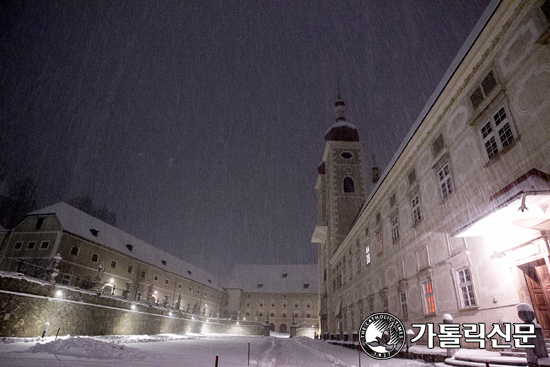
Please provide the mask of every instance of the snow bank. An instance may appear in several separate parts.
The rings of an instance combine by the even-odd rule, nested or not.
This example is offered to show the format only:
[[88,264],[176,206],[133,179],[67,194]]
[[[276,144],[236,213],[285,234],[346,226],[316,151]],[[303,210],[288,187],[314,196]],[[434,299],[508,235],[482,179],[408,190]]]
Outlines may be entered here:
[[123,345],[105,342],[84,337],[71,337],[67,339],[60,339],[45,343],[38,343],[27,350],[27,352],[34,353],[45,353],[83,358],[106,359],[127,359],[140,358],[143,352],[133,348]]

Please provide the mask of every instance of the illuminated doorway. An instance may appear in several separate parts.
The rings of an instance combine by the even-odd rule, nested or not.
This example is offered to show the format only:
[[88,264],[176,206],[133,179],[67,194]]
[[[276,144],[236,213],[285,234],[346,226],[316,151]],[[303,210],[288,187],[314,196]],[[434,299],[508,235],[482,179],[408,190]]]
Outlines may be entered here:
[[545,338],[550,338],[550,275],[544,259],[540,259],[518,266],[523,271],[528,290],[538,323],[541,325]]

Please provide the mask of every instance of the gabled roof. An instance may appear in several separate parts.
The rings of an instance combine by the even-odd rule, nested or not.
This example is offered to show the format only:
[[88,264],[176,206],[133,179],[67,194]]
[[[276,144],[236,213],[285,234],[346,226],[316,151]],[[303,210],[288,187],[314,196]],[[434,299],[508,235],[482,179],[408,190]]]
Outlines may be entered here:
[[227,277],[224,283],[224,288],[229,289],[240,289],[246,292],[277,293],[318,293],[318,268],[317,264],[292,265],[258,265],[238,264],[232,270]]
[[222,290],[218,282],[212,274],[200,268],[190,264],[151,245],[119,229],[81,211],[63,202],[60,202],[48,207],[30,213],[30,215],[39,215],[52,214],[56,216],[65,231],[112,249],[116,251],[150,264],[156,267],[179,275],[186,278],[216,289]]

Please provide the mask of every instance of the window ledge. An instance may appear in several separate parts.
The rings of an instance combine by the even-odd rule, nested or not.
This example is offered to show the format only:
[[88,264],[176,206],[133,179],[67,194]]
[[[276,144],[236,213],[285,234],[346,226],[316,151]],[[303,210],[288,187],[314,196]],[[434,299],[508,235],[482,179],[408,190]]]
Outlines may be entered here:
[[476,306],[470,306],[458,308],[460,309],[457,311],[461,312],[476,311],[479,309],[479,305],[474,305]]

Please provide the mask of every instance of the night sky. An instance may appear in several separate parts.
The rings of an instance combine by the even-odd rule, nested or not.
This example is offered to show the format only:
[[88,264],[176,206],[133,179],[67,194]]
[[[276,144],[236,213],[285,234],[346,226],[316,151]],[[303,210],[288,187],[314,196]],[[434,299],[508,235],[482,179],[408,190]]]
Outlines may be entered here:
[[138,2],[78,1],[64,2],[19,0],[0,2],[0,174],[0,195],[6,195],[7,181],[28,176],[36,182],[39,207],[89,194],[98,206],[104,205],[117,214],[117,227],[155,246],[218,275],[223,275],[237,263],[316,263],[316,245],[310,243],[317,216],[315,181],[324,146],[324,133],[334,121],[333,107],[339,82],[348,109],[347,120],[356,125],[363,143],[366,169],[370,172],[373,153],[383,171],[485,8],[489,0],[353,1],[164,1]]

